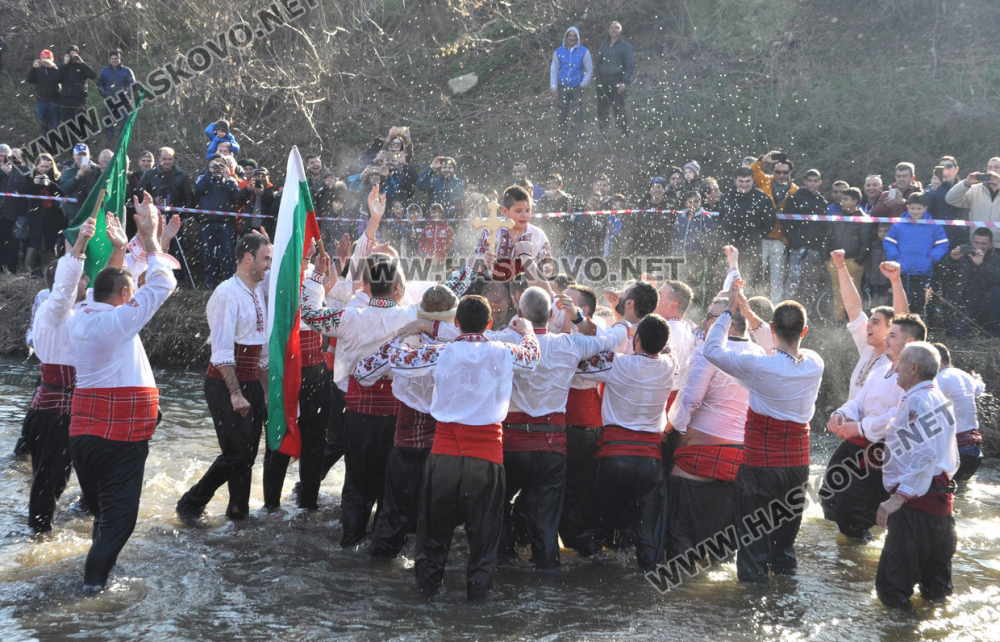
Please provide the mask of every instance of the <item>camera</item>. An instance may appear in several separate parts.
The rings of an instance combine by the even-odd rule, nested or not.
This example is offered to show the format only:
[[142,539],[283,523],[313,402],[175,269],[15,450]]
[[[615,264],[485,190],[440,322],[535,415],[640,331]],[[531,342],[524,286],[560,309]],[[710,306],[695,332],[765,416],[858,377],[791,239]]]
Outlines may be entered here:
[[938,179],[943,180],[944,176],[943,174],[944,170],[943,166],[935,166],[933,170],[933,175],[937,177]]
[[981,182],[985,182],[989,181],[989,176],[988,172],[980,172],[976,174],[976,179],[980,181]]
[[261,179],[258,178],[254,180],[254,184],[256,188],[263,188],[263,183]]
[[960,251],[962,255],[975,255],[978,249],[971,245],[964,245],[960,247]]

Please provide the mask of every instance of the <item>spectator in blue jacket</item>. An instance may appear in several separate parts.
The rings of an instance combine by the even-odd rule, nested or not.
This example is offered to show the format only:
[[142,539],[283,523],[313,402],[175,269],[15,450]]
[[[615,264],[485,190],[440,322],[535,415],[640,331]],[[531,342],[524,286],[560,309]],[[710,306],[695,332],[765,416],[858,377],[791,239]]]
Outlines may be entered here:
[[564,148],[573,144],[580,136],[583,121],[582,98],[583,89],[589,85],[594,73],[593,63],[589,50],[581,44],[579,30],[575,27],[570,27],[564,34],[563,45],[554,52],[550,68],[550,87],[553,97],[558,99],[558,119],[559,129],[563,130],[571,109],[573,113],[573,122],[569,136],[562,139],[561,144]]
[[[125,93],[131,102],[131,93],[136,83],[135,78],[131,69],[121,64],[121,51],[112,49],[109,53],[109,65],[102,68],[97,81],[97,87],[100,94],[107,102],[110,98],[113,105],[121,102],[120,94]],[[112,120],[105,130],[106,140],[111,141],[114,135],[115,122],[125,116],[119,109],[113,110],[108,106],[107,111]]]
[[947,236],[942,226],[927,224],[917,224],[913,221],[932,218],[927,210],[927,197],[920,192],[908,196],[908,209],[902,216],[900,222],[892,225],[883,242],[887,260],[896,261],[900,264],[903,284],[907,294],[910,312],[923,315],[925,303],[925,291],[933,275],[934,264],[940,261],[950,250]]
[[446,213],[455,208],[461,208],[464,195],[465,181],[456,176],[457,164],[454,158],[446,157],[436,157],[428,167],[421,172],[416,182],[416,188],[421,191],[429,193],[427,205],[428,210],[433,203],[440,203],[444,206]]
[[224,141],[229,142],[231,156],[239,152],[240,146],[230,132],[230,124],[228,120],[221,119],[211,124],[204,131],[209,140],[206,156],[206,158],[210,158],[218,152],[218,145]]

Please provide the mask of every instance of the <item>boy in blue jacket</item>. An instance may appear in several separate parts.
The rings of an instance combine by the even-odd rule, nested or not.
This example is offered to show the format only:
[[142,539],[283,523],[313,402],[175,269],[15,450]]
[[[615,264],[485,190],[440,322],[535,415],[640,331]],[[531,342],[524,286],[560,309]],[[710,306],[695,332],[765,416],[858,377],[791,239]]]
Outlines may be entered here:
[[914,193],[908,197],[908,208],[901,218],[900,222],[892,225],[883,241],[887,260],[900,263],[903,284],[906,291],[911,313],[924,315],[925,293],[933,275],[933,266],[949,252],[949,244],[947,236],[942,226],[929,224],[916,224],[917,220],[932,218],[927,211],[927,199],[923,193]]
[[240,147],[230,132],[230,124],[228,120],[221,119],[205,128],[205,133],[209,140],[206,156],[209,159],[216,154],[219,143],[225,141],[230,143],[230,149],[233,155],[239,151]]

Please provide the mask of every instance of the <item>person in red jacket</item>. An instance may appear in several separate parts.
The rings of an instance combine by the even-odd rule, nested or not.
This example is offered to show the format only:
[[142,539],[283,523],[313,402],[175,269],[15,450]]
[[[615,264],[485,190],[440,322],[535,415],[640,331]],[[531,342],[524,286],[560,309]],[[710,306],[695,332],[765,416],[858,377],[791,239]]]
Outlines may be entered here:
[[425,227],[421,233],[419,243],[419,250],[424,259],[430,259],[434,265],[443,264],[447,255],[454,246],[454,231],[448,223],[442,220],[444,209],[440,203],[433,203],[430,208],[429,213],[432,220],[429,225]]

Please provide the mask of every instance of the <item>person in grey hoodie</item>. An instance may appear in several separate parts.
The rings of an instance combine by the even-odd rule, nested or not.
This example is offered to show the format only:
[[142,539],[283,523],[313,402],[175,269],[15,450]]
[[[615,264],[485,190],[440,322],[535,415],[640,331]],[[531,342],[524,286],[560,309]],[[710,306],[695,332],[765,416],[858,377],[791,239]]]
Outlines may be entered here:
[[583,120],[582,97],[583,89],[589,85],[593,77],[594,67],[589,50],[581,44],[579,30],[575,27],[571,27],[564,33],[563,44],[554,52],[550,68],[550,87],[553,98],[557,99],[559,129],[563,131],[571,109],[573,113],[573,121],[568,137],[564,137],[561,143],[564,148],[580,137]]

